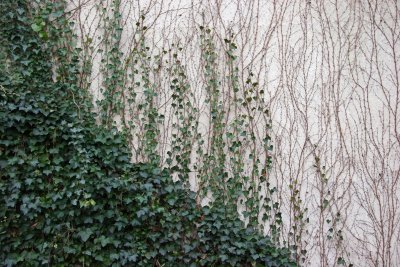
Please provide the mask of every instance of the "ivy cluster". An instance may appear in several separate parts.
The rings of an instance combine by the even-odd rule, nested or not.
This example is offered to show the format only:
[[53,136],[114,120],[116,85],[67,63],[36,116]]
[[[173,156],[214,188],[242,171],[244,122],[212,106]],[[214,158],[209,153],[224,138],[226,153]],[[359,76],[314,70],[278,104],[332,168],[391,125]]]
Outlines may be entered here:
[[[223,205],[200,207],[196,204],[195,193],[186,190],[180,182],[172,182],[169,169],[161,169],[153,164],[131,164],[131,155],[125,136],[113,128],[97,125],[90,110],[91,102],[80,90],[78,85],[79,65],[75,57],[61,47],[55,51],[54,47],[63,44],[60,40],[67,22],[60,19],[62,5],[49,4],[41,17],[28,12],[27,2],[22,0],[2,2],[0,17],[1,25],[0,82],[0,262],[7,266],[34,266],[44,264],[54,266],[252,266],[294,266],[289,250],[276,247],[270,239],[261,235],[253,228],[247,227]],[[55,17],[59,26],[50,23]],[[63,63],[58,69],[59,61]]]

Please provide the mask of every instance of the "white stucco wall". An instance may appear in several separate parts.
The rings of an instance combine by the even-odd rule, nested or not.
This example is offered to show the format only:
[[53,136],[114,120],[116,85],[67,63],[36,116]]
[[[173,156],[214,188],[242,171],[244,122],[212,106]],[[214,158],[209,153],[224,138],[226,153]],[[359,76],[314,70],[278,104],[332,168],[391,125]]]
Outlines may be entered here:
[[[284,218],[283,240],[291,240],[289,233],[293,223],[293,205],[290,200],[295,190],[299,190],[302,206],[311,221],[305,225],[300,245],[307,250],[306,266],[335,266],[338,253],[357,266],[396,266],[400,264],[400,134],[400,4],[395,0],[348,1],[302,0],[242,0],[233,1],[223,0],[159,0],[122,0],[121,8],[123,29],[120,49],[126,56],[130,51],[139,14],[146,13],[145,23],[149,28],[146,34],[153,55],[177,42],[183,47],[180,56],[188,74],[196,106],[202,115],[200,131],[206,137],[208,122],[203,79],[200,69],[199,25],[207,25],[213,29],[222,62],[225,58],[222,52],[223,40],[231,31],[238,46],[237,52],[241,85],[243,86],[249,72],[253,72],[265,94],[265,108],[269,109],[272,121],[273,166],[268,176],[278,189]],[[101,18],[96,3],[108,7],[107,1],[75,0],[70,4],[78,35],[85,40],[90,36],[93,41],[93,62],[91,90],[95,99],[101,98],[102,77],[100,71],[102,38],[105,34],[99,25]],[[161,74],[152,78],[158,83],[160,111],[167,115],[171,112],[168,97],[168,83]],[[337,213],[341,213],[336,226],[344,234],[342,243],[338,249],[335,239],[327,239],[331,225]],[[163,142],[160,146],[160,155],[166,152],[170,136],[168,120],[163,125]],[[314,166],[318,157],[328,179],[326,183],[321,182],[321,175]],[[226,70],[222,64],[218,67],[224,92],[230,89],[223,79]],[[255,120],[262,134],[266,121],[261,117]],[[330,200],[327,210],[321,208],[325,199]],[[196,189],[196,182],[192,174],[192,188]]]

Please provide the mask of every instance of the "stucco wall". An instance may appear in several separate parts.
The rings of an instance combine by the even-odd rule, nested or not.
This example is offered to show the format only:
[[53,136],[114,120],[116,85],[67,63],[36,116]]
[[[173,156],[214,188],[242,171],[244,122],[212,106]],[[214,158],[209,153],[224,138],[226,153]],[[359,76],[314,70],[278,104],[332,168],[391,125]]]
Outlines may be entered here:
[[[256,112],[253,118],[260,162],[267,157],[261,142],[268,130],[273,142],[273,166],[267,173],[271,183],[276,186],[283,215],[282,241],[297,245],[299,250],[306,250],[305,266],[336,266],[339,255],[356,266],[396,266],[400,264],[400,109],[400,4],[395,0],[360,0],[356,1],[292,0],[240,0],[236,1],[220,0],[191,1],[187,0],[122,0],[120,5],[122,37],[119,47],[126,61],[135,42],[136,22],[145,14],[146,42],[151,54],[155,55],[177,43],[183,48],[178,54],[188,76],[193,103],[199,112],[200,124],[197,130],[207,140],[210,121],[205,89],[206,82],[201,70],[200,24],[212,28],[219,61],[216,67],[224,96],[221,100],[224,110],[230,110],[230,83],[226,76],[229,71],[226,64],[224,37],[232,35],[238,47],[236,53],[241,92],[247,91],[246,82],[250,72],[254,73],[253,79],[259,83],[257,91],[264,90],[261,105],[270,111],[268,117]],[[75,0],[69,6],[81,46],[86,43],[88,55],[93,64],[90,76],[90,88],[95,100],[102,98],[103,78],[101,68],[104,55],[104,37],[108,33],[102,26],[103,16],[112,14],[111,1]],[[172,114],[166,58],[162,58],[159,69],[150,76],[158,94],[156,103],[166,118],[161,127],[159,153],[163,160],[170,146],[172,121],[167,118]],[[247,165],[245,172],[251,173],[252,160],[247,158],[253,144],[249,141],[242,151]],[[294,201],[310,220],[302,219],[305,225],[300,228]],[[191,189],[198,189],[194,172],[191,176]],[[229,123],[234,117],[234,112],[225,115]],[[117,121],[134,119],[129,116],[123,118],[116,116]],[[134,155],[137,140],[132,140]],[[192,161],[199,161],[194,152]],[[271,121],[272,129],[265,127]],[[142,159],[134,156],[135,162]]]

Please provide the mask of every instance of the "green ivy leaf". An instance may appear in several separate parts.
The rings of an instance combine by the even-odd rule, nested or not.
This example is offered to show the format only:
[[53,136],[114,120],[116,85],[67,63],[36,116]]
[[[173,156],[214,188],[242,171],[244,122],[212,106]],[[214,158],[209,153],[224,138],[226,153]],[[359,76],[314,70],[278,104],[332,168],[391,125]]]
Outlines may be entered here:
[[78,235],[84,243],[85,242],[90,238],[90,237],[93,233],[93,232],[90,228],[88,229],[83,230],[79,232],[78,231]]
[[41,26],[37,24],[32,24],[31,27],[35,32],[40,32],[42,30],[42,26]]

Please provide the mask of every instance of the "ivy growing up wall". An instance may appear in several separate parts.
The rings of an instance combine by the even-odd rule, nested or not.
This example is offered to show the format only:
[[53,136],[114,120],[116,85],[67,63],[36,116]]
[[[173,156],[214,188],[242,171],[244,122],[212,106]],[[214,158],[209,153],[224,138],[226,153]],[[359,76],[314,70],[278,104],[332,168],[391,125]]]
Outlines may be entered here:
[[[158,130],[161,115],[156,110],[155,94],[150,80],[142,75],[141,80],[144,84],[144,97],[138,105],[143,112],[143,162],[132,164],[132,149],[128,146],[135,123],[119,132],[110,122],[113,114],[127,110],[125,106],[114,102],[123,98],[126,92],[117,78],[120,69],[104,70],[111,78],[104,83],[104,101],[99,103],[101,123],[96,123],[91,97],[87,90],[88,80],[81,73],[91,65],[81,59],[82,48],[77,48],[63,2],[46,1],[34,5],[26,0],[1,2],[0,94],[0,260],[4,266],[68,265],[89,266],[295,266],[289,249],[278,247],[271,238],[263,236],[252,223],[247,228],[238,217],[235,202],[229,202],[229,197],[236,199],[229,191],[235,192],[240,185],[239,176],[232,180],[223,188],[213,179],[225,179],[220,174],[223,155],[220,151],[217,157],[207,154],[211,170],[202,165],[201,175],[208,178],[207,183],[218,199],[206,208],[198,205],[196,193],[189,190],[187,185],[191,147],[188,141],[180,141],[188,136],[194,137],[195,125],[192,121],[196,111],[189,102],[191,95],[186,91],[185,74],[177,59],[172,70],[175,76],[174,113],[177,117],[174,133],[175,144],[184,147],[168,154],[169,168],[160,168],[160,156],[156,153]],[[213,107],[219,103],[217,90],[210,84],[210,103],[216,116],[211,127],[221,135],[222,115]],[[116,51],[111,57],[110,62],[120,62]],[[174,182],[170,175],[179,172],[179,181]],[[240,158],[236,156],[237,168],[240,168]],[[107,103],[107,96],[116,98]],[[240,131],[241,127],[235,126],[233,131]],[[150,70],[143,67],[144,74]],[[210,173],[220,175],[215,178]],[[221,139],[215,138],[217,144]]]

